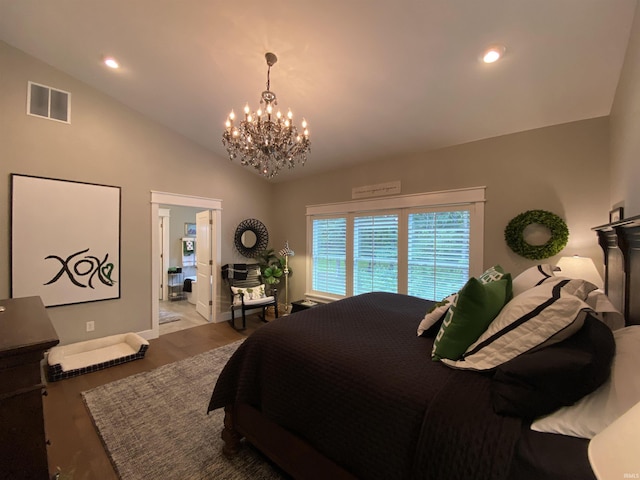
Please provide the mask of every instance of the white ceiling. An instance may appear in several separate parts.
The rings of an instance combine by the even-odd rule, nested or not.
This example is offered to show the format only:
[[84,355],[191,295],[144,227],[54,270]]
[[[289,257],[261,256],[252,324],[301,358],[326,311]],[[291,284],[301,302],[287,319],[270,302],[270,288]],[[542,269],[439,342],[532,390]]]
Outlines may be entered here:
[[[609,114],[622,65],[637,0],[276,0],[269,2],[254,0],[0,0],[0,39],[89,84],[226,158],[220,137],[230,109],[240,112],[247,101],[255,110],[266,81],[265,51],[273,51],[280,61],[271,69],[271,88],[278,96],[280,107],[308,120],[313,148],[306,166],[280,175],[276,182],[397,154],[435,149],[490,137]],[[508,48],[504,60],[489,66],[478,61],[485,46],[498,43]],[[105,55],[114,55],[123,67],[118,71],[109,70],[100,63]]]

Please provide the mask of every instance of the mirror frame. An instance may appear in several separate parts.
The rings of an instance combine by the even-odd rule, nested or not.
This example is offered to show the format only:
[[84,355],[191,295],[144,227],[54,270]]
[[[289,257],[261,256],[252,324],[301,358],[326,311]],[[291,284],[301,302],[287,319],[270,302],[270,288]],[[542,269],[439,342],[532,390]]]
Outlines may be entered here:
[[[244,256],[248,258],[254,258],[267,248],[269,237],[268,232],[264,224],[258,220],[252,218],[243,220],[236,229],[234,237],[234,243],[237,250]],[[248,248],[242,242],[242,235],[249,230],[254,233],[256,237],[256,242],[252,247]]]

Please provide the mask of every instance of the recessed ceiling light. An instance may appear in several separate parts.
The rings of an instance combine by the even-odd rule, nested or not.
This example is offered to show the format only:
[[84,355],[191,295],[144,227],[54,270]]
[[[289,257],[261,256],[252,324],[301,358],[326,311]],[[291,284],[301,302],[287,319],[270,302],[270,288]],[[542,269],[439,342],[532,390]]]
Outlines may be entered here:
[[492,46],[485,51],[483,57],[483,61],[486,63],[493,63],[500,59],[504,54],[506,50],[504,46]]
[[112,57],[106,57],[104,60],[104,64],[113,69],[118,69],[119,67],[119,65],[117,61]]

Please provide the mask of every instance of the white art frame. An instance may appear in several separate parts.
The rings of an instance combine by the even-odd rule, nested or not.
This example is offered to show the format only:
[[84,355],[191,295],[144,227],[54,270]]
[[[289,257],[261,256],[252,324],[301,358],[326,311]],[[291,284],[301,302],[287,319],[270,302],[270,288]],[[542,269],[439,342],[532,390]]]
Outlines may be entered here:
[[17,174],[11,174],[11,298],[40,296],[45,306],[58,306],[120,298],[121,210],[121,187],[111,186]]

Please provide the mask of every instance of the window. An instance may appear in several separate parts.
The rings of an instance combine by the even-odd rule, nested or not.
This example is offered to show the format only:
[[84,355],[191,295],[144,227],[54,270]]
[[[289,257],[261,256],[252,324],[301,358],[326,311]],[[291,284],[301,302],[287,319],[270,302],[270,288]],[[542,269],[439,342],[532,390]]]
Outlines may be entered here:
[[467,209],[446,211],[414,213],[408,214],[408,294],[433,300],[439,300],[457,291],[465,284],[469,277],[469,249],[470,215]]
[[398,263],[398,214],[389,214],[387,215],[365,216],[358,216],[354,217],[353,266],[353,295],[374,291],[381,291],[397,293]]
[[308,247],[310,252],[307,281],[307,295],[319,299],[336,299],[373,291],[398,292],[432,300],[439,300],[460,289],[471,275],[482,273],[484,202],[484,186],[479,188],[420,194],[308,207]]
[[346,296],[346,218],[324,218],[322,219],[314,219],[312,231],[313,239],[312,246],[313,280],[314,290],[342,296]]

